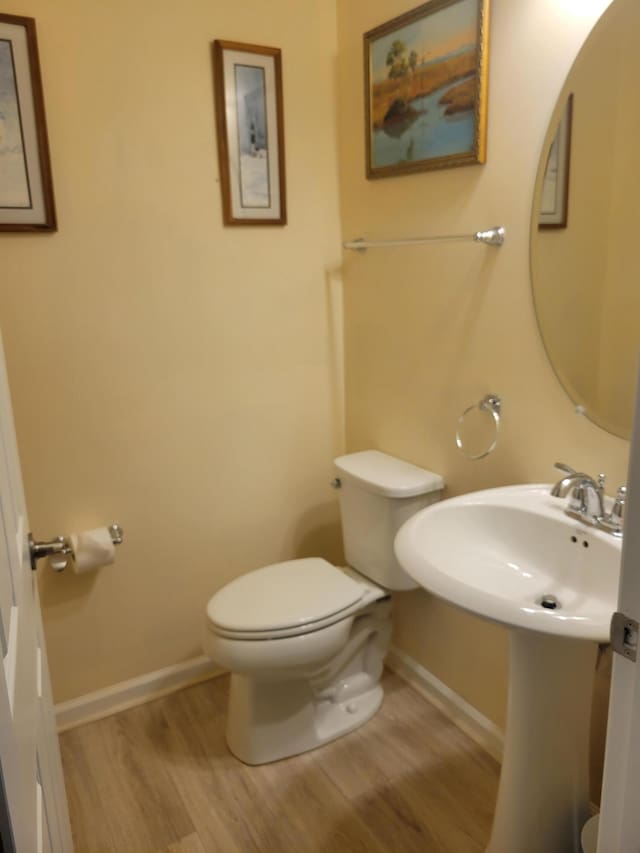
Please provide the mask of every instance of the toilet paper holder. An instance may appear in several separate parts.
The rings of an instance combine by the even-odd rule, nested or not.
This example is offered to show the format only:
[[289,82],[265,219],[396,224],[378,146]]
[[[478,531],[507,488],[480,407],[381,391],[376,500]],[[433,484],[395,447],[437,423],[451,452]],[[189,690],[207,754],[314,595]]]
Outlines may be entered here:
[[[63,571],[74,557],[74,552],[70,540],[62,535],[50,540],[35,541],[31,533],[28,533],[28,541],[31,567],[34,572],[37,568],[37,560],[44,558],[50,558],[51,568],[55,571]],[[115,521],[107,528],[112,541],[115,546],[122,544],[124,537],[123,528]]]

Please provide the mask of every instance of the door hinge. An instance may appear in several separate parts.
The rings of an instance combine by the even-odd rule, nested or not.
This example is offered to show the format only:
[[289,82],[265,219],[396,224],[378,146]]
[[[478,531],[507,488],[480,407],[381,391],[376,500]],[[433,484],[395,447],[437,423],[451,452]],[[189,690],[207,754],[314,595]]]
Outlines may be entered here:
[[632,661],[636,661],[640,623],[621,612],[614,612],[611,623],[611,643],[613,651]]

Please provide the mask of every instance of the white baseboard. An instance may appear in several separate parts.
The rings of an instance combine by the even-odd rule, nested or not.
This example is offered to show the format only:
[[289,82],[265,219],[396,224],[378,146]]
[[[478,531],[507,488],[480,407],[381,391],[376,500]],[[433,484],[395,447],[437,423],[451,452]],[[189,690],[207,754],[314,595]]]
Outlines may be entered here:
[[453,722],[498,761],[502,760],[504,737],[502,730],[464,699],[436,677],[405,652],[395,647],[391,647],[386,659],[387,666],[424,696]]
[[55,709],[58,732],[65,731],[88,722],[103,718],[178,690],[188,686],[223,674],[222,670],[216,668],[211,659],[204,655],[191,660],[155,671],[76,698],[56,705]]
[[[80,725],[103,718],[194,684],[224,674],[207,656],[201,656],[191,660],[155,671],[76,698],[56,705],[55,709],[58,732],[62,732]],[[504,736],[499,728],[469,703],[402,650],[392,646],[387,656],[386,663],[389,668],[410,684],[498,761],[502,759]]]

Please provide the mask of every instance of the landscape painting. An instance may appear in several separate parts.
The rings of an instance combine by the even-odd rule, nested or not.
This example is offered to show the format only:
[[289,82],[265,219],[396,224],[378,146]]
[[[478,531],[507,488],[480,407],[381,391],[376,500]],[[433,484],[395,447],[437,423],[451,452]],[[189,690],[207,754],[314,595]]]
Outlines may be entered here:
[[366,104],[367,177],[374,178],[439,168],[485,162],[486,142],[486,110],[489,0],[432,0],[427,3],[366,33],[364,37]]

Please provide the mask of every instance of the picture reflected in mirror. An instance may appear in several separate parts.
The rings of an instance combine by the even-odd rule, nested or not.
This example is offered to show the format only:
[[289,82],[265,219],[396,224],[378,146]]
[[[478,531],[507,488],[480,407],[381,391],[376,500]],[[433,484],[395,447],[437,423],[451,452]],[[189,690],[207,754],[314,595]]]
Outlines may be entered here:
[[569,187],[571,143],[571,125],[573,105],[573,94],[567,96],[565,108],[561,116],[557,129],[550,146],[541,190],[539,227],[566,227],[568,219]]

